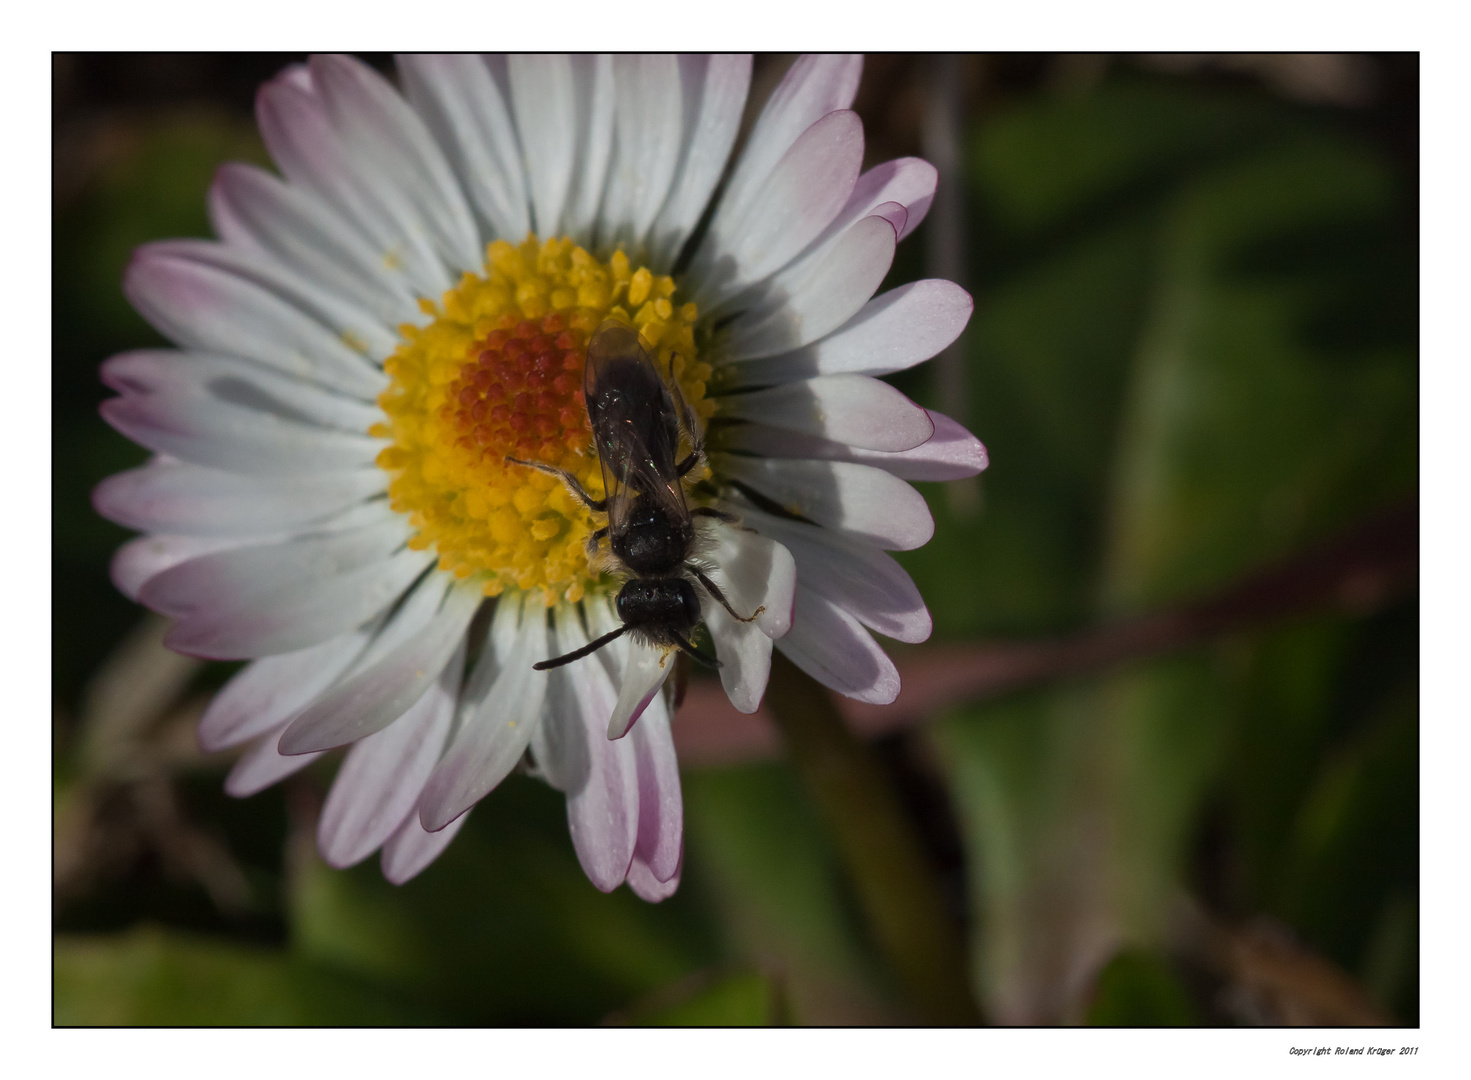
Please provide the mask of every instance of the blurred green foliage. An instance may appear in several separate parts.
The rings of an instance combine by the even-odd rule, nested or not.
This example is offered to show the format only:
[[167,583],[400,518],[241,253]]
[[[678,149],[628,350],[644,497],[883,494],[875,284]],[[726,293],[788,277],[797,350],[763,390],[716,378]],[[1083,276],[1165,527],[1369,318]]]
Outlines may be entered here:
[[[964,162],[975,317],[964,339],[972,425],[992,454],[977,514],[927,484],[937,535],[923,550],[899,554],[929,602],[940,638],[1052,634],[1200,595],[1415,491],[1416,477],[1415,227],[1406,178],[1383,148],[1326,111],[1287,103],[1252,85],[1209,86],[1122,70],[1090,90],[1061,95],[1036,85],[1002,96],[966,135]],[[974,984],[992,1021],[1157,1025],[1235,1021],[1178,970],[1173,912],[1188,895],[1228,922],[1266,914],[1351,974],[1401,1023],[1418,1020],[1416,607],[1407,601],[1367,618],[1326,615],[1242,633],[1162,659],[954,710],[917,735],[958,832]],[[560,795],[515,776],[481,805],[441,860],[402,889],[385,884],[374,861],[341,873],[315,860],[297,803],[322,789],[331,769],[308,771],[291,790],[235,804],[216,794],[222,767],[206,761],[181,780],[183,805],[248,866],[252,911],[216,912],[200,888],[146,863],[57,909],[55,1016],[57,1024],[884,1023],[900,1016],[838,861],[798,781],[781,762],[685,771],[687,862],[680,893],[658,906],[591,888],[573,856]],[[54,640],[58,770],[64,780],[85,680],[140,613],[107,583],[106,560],[127,534],[90,512],[90,486],[145,455],[97,420],[96,364],[114,351],[158,341],[122,299],[118,283],[132,247],[150,238],[208,234],[203,195],[219,161],[263,156],[245,117],[166,113],[127,122],[114,152],[57,212],[54,257]],[[925,374],[895,380],[928,405]]]

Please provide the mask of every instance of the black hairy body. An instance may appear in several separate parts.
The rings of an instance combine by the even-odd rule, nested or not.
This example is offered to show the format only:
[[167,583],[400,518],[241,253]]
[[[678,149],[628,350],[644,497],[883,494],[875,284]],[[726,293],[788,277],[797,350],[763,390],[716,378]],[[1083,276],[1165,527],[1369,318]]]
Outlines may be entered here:
[[[655,647],[681,649],[707,665],[715,663],[696,650],[689,639],[701,616],[700,587],[739,621],[751,622],[761,609],[749,617],[738,615],[696,559],[695,514],[726,518],[720,511],[701,507],[691,510],[686,501],[682,479],[703,459],[703,445],[697,421],[674,381],[671,391],[632,327],[609,319],[594,333],[588,347],[583,389],[606,497],[594,500],[569,473],[541,463],[507,459],[558,476],[591,511],[607,514],[608,524],[588,537],[589,558],[600,557],[600,541],[607,538],[609,568],[628,576],[614,602],[622,626],[571,653],[533,665],[538,671],[582,659],[626,632]],[[684,460],[678,457],[682,430],[691,448]]]

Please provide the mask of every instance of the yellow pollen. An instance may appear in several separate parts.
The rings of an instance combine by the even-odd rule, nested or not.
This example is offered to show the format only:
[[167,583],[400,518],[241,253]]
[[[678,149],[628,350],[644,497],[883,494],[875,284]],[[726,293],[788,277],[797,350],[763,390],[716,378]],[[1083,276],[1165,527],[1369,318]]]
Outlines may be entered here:
[[388,422],[374,425],[369,434],[394,440],[378,457],[378,464],[391,474],[389,505],[407,516],[416,531],[408,546],[437,552],[440,568],[462,579],[477,579],[488,596],[509,588],[541,589],[546,604],[576,600],[605,581],[589,567],[584,541],[602,523],[552,476],[504,461],[507,456],[548,464],[572,473],[593,497],[602,496],[602,477],[592,443],[582,387],[587,339],[606,316],[617,315],[633,323],[662,374],[672,371],[702,424],[714,410],[705,393],[711,366],[697,360],[694,335],[696,305],[674,303],[675,281],[634,266],[620,249],[604,263],[563,237],[540,242],[533,234],[518,246],[500,240],[489,245],[484,275],[467,274],[436,303],[423,299],[419,307],[435,319],[428,327],[400,326],[401,344],[383,366],[392,383],[378,398]]

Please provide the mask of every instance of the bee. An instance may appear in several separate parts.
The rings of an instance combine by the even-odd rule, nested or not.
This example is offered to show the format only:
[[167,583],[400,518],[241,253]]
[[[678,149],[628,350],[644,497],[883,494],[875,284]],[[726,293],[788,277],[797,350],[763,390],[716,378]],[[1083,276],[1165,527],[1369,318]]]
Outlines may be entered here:
[[[702,611],[697,585],[741,622],[752,622],[765,608],[748,617],[739,615],[693,556],[697,542],[693,516],[707,516],[734,523],[734,517],[709,507],[688,507],[683,487],[685,477],[704,459],[701,430],[673,375],[665,382],[634,328],[613,318],[600,325],[588,343],[584,382],[585,399],[604,484],[605,498],[593,499],[569,472],[547,464],[507,456],[506,461],[558,477],[571,493],[591,511],[606,514],[608,523],[588,536],[589,558],[601,557],[601,541],[607,539],[611,568],[627,576],[614,603],[623,625],[570,653],[533,664],[535,670],[547,670],[584,658],[627,632],[652,646],[679,649],[708,666],[720,665],[698,651],[689,639]],[[678,460],[681,433],[692,448],[682,460]]]

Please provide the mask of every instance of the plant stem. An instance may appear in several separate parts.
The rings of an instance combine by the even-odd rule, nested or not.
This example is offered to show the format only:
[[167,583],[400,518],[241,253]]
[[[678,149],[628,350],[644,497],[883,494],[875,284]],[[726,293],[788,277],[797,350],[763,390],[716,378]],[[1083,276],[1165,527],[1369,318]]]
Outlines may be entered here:
[[908,994],[917,1019],[928,1024],[967,1025],[980,1023],[966,975],[966,949],[944,905],[941,889],[886,773],[868,748],[845,726],[829,693],[778,652],[774,655],[765,702],[777,721],[792,758],[834,841],[855,889],[874,938],[897,981]]

